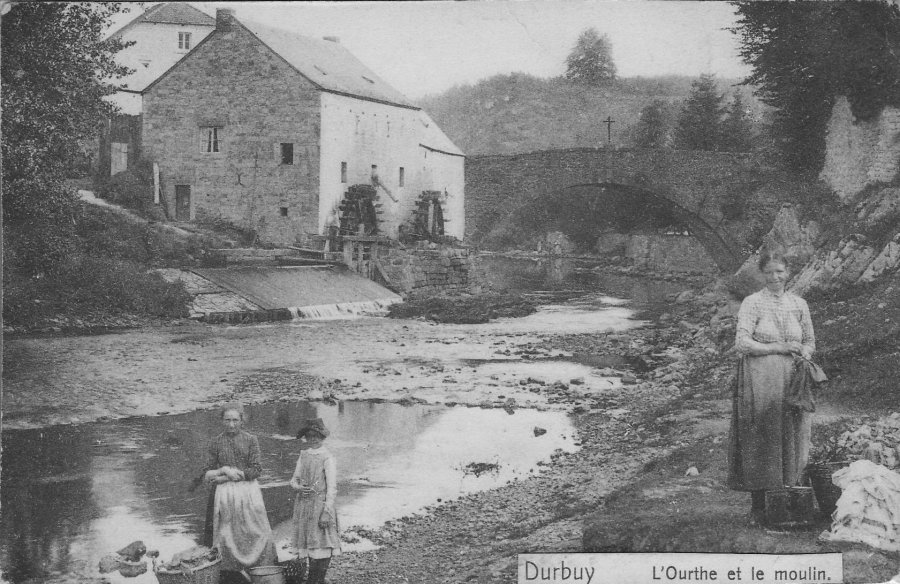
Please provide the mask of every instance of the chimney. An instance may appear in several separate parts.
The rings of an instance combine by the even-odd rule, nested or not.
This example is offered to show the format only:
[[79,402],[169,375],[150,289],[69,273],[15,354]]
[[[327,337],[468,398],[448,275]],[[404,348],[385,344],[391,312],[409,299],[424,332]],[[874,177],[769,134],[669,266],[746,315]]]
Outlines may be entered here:
[[323,40],[332,42],[336,43],[340,43],[340,41],[339,37],[335,36],[322,36]]
[[234,9],[228,8],[216,8],[216,31],[231,31],[235,13]]

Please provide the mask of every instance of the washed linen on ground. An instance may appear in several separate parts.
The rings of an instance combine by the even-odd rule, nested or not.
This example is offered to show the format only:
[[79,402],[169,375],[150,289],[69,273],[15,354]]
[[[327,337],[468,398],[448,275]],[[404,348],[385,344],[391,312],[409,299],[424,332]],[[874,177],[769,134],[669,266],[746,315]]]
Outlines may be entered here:
[[891,551],[900,551],[900,474],[885,467],[867,460],[859,460],[846,467],[835,472],[832,477],[833,483],[842,489],[841,495],[837,502],[830,531],[823,534],[822,539],[830,541],[858,542],[880,549]]

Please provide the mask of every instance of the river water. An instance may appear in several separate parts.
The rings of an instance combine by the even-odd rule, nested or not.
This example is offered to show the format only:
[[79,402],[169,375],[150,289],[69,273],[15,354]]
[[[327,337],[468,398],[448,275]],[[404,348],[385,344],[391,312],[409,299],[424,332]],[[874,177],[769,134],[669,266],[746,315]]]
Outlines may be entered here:
[[[165,558],[194,544],[202,532],[206,498],[204,488],[188,493],[188,485],[202,463],[207,440],[222,430],[217,410],[201,411],[103,422],[3,431],[0,564],[8,582],[102,581],[97,569],[99,558],[139,538]],[[339,469],[338,502],[341,525],[352,540],[355,527],[371,528],[472,491],[492,488],[532,473],[555,452],[578,449],[578,438],[569,418],[562,412],[523,408],[512,410],[352,401],[329,403],[288,400],[247,407],[246,429],[260,437],[265,473],[260,480],[271,522],[279,540],[287,539],[293,496],[287,483],[299,453],[293,434],[303,418],[320,416],[333,433],[325,444],[335,453]],[[432,325],[427,340],[408,344],[382,338],[349,357],[344,375],[358,374],[373,390],[392,389],[428,397],[453,377],[453,383],[494,386],[499,392],[514,388],[524,376],[547,380],[580,378],[599,392],[617,382],[591,367],[568,359],[525,359],[485,352],[500,340],[551,333],[620,330],[638,325],[627,301],[654,302],[681,288],[677,284],[600,276],[581,264],[488,258],[493,287],[528,291],[571,290],[570,300],[545,306],[535,315],[468,327]],[[247,338],[285,339],[296,341],[328,327],[330,341],[341,343],[342,328],[332,323],[281,323],[239,328],[221,327],[223,338],[236,329]],[[314,374],[334,373],[335,362],[307,355],[306,369]],[[388,336],[397,334],[397,321],[370,319],[360,324],[369,332],[383,328]],[[128,580],[114,573],[104,581],[156,582],[151,573]],[[366,540],[346,545],[349,550],[367,548]],[[471,473],[473,463],[492,470],[479,474]],[[42,376],[67,375],[65,371],[47,370]],[[460,336],[460,330],[471,331],[472,343]],[[270,347],[266,351],[276,361],[280,354]],[[425,355],[428,359],[426,370],[418,371]]]

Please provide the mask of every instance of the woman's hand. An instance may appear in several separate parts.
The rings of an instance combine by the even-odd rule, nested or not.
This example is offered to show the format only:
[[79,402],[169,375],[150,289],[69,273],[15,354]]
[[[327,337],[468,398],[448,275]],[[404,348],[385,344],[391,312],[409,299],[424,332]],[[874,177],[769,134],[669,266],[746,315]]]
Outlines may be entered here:
[[321,514],[319,520],[319,527],[324,529],[330,527],[334,522],[334,510],[332,506],[326,505]]
[[316,494],[316,490],[314,488],[303,485],[299,485],[295,488],[302,497],[310,497]]
[[234,467],[223,467],[222,470],[227,480],[232,481],[240,481],[244,480],[244,474],[241,470]]
[[208,483],[215,482],[216,478],[221,475],[219,470],[208,470],[204,475],[204,481]]
[[778,342],[770,343],[771,350],[771,354],[800,354],[804,347],[801,343],[795,341],[793,342]]
[[813,351],[813,349],[807,346],[802,346],[801,353],[800,351],[801,356],[805,359],[810,360],[812,359]]

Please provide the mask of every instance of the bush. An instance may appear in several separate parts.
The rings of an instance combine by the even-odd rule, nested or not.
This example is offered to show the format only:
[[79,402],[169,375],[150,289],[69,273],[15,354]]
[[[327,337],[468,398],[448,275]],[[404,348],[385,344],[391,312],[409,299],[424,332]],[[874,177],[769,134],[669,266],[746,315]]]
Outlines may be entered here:
[[77,246],[74,227],[80,214],[80,205],[72,190],[66,187],[60,179],[34,176],[14,179],[4,184],[3,194],[4,246],[13,247],[14,253],[4,254],[5,270],[13,270],[32,275],[38,275],[53,269],[56,265],[70,255]]
[[10,274],[4,278],[5,293],[3,317],[6,324],[14,326],[36,326],[53,317],[85,317],[97,314],[116,315],[132,315],[163,318],[182,318],[188,316],[188,308],[191,298],[181,283],[170,283],[135,262],[127,260],[94,257],[78,253],[52,272],[40,278],[30,278]]
[[98,196],[110,202],[128,208],[154,219],[160,218],[161,208],[153,202],[154,197],[153,186],[153,173],[151,163],[141,160],[131,167],[109,178],[98,187]]

